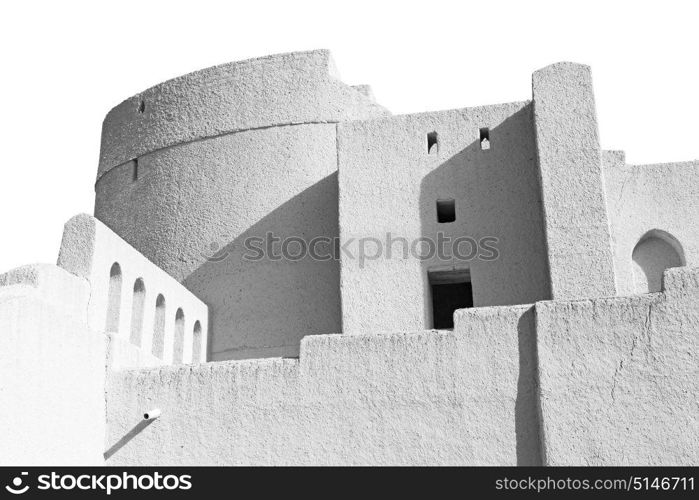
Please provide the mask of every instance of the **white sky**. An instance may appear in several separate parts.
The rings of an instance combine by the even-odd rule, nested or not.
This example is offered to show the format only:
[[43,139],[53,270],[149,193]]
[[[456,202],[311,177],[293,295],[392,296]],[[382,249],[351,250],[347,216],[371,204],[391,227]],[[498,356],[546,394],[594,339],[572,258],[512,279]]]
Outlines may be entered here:
[[699,1],[475,1],[278,1],[129,1],[109,2],[46,1],[1,2],[0,7],[0,135],[2,193],[0,197],[0,271],[34,262],[55,262],[64,222],[78,212],[92,213],[102,119],[109,109],[124,99],[159,82],[198,69],[230,61],[288,51],[329,47],[346,84],[371,84],[378,100],[395,113],[418,112],[529,99],[531,71],[557,61],[568,60],[592,65],[603,148],[626,150],[628,163],[647,163],[699,159]]

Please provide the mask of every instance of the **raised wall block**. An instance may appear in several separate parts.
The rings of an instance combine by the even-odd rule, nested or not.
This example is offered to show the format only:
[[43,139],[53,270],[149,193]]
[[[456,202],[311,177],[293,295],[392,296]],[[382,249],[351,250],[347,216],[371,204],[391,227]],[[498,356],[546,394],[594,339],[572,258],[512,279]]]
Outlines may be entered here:
[[558,63],[536,71],[533,75],[534,116],[544,216],[544,222],[552,298],[557,299],[614,296],[616,291],[610,232],[602,173],[602,162],[590,68],[584,65],[569,63]]

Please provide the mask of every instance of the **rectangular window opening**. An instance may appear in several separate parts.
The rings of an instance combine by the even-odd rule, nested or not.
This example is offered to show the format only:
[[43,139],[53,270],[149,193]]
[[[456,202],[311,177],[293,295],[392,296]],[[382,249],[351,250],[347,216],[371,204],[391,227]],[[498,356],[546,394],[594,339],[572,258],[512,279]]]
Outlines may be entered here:
[[428,154],[437,154],[439,149],[438,140],[438,136],[437,132],[431,132],[427,134],[427,148]]
[[432,298],[433,328],[438,329],[453,329],[454,325],[453,318],[453,313],[458,309],[469,308],[473,307],[473,297],[470,270],[464,270],[434,271],[428,272],[429,284]]
[[438,223],[449,223],[455,221],[455,199],[447,199],[445,200],[437,200],[436,204],[437,212],[437,219]]
[[480,128],[480,141],[481,149],[484,150],[489,150],[490,148],[490,143],[489,128]]

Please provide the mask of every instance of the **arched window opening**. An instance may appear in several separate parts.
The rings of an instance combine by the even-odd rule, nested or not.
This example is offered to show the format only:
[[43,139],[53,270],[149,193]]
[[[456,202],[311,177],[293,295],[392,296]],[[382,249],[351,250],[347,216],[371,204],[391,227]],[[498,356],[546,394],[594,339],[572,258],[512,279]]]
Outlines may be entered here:
[[110,272],[107,307],[105,331],[108,332],[118,332],[119,328],[119,322],[121,298],[122,278],[122,273],[120,265],[115,262],[111,267]]
[[681,244],[671,235],[665,231],[653,230],[646,233],[639,241],[632,252],[633,267],[634,289],[635,293],[648,293],[662,291],[662,276],[665,269],[682,266],[685,264],[684,255]]
[[193,332],[192,357],[192,363],[198,363],[202,361],[201,357],[202,345],[202,331],[201,324],[199,320],[197,320],[194,325]]
[[173,363],[177,364],[183,362],[184,338],[184,313],[182,309],[178,308],[176,313],[175,324],[175,329],[173,353]]
[[152,346],[151,351],[153,355],[161,359],[163,358],[164,350],[165,321],[166,319],[166,305],[164,295],[159,294],[156,299]]
[[139,346],[141,345],[145,300],[146,292],[144,283],[142,278],[139,278],[134,282],[133,293],[130,340],[132,344]]

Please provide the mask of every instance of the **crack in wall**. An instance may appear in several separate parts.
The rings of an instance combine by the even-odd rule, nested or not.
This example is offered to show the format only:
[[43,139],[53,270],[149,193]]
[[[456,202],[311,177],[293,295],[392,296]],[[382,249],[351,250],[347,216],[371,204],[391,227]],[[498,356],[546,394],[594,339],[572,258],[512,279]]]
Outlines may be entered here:
[[616,390],[618,385],[618,381],[620,376],[624,370],[624,363],[628,358],[629,364],[634,360],[634,356],[638,345],[638,340],[643,337],[647,346],[644,350],[645,359],[648,361],[649,353],[652,352],[652,327],[653,329],[652,318],[653,304],[649,304],[643,321],[643,331],[637,334],[634,334],[632,338],[628,356],[620,360],[618,365],[615,370],[612,379],[612,387],[610,392],[613,404],[616,402]]

